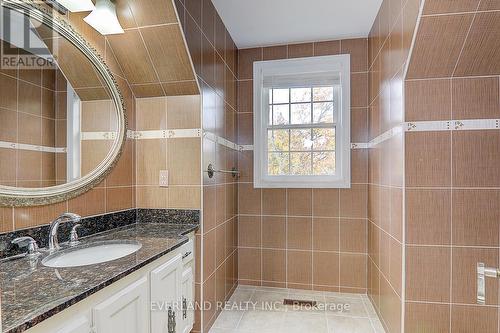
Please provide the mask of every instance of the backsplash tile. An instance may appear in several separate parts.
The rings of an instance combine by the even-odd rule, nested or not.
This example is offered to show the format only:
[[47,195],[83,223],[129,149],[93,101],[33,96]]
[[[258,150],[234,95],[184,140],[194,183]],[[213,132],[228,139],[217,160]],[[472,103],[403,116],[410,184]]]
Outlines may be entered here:
[[[200,224],[200,210],[148,209],[131,209],[107,214],[85,217],[78,223],[82,225],[78,230],[79,237],[84,237],[137,223],[158,223],[181,224]],[[50,225],[44,225],[33,228],[23,229],[12,232],[0,233],[0,258],[11,256],[20,253],[24,251],[11,244],[12,240],[18,237],[29,236],[35,239],[41,248],[48,246],[49,233]],[[70,231],[75,223],[65,222],[59,225],[58,234],[58,238],[60,242],[65,242],[69,240]]]

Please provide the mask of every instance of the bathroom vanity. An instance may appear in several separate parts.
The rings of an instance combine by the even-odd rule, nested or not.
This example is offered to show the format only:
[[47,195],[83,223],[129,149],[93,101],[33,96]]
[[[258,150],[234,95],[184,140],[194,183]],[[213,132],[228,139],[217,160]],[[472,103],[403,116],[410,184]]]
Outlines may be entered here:
[[117,259],[94,264],[78,265],[78,256],[71,261],[49,261],[51,266],[66,266],[62,267],[48,267],[46,259],[55,254],[43,253],[35,259],[24,258],[2,262],[0,269],[0,284],[2,291],[3,332],[86,333],[94,332],[111,333],[141,333],[149,332],[182,333],[191,331],[194,320],[194,235],[197,224],[153,223],[135,223],[81,239],[77,246],[64,245],[56,254],[64,255],[83,250],[81,256],[94,256],[99,259],[96,251],[86,251],[96,247],[104,252],[115,250],[112,245],[140,245],[139,250]]

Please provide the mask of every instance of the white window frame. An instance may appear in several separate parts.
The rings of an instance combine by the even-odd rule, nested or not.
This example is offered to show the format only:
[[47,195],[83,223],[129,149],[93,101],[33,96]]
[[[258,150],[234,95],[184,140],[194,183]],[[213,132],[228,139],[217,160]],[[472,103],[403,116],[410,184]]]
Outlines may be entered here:
[[[339,55],[254,62],[253,68],[254,108],[253,118],[254,130],[254,188],[351,188],[351,174],[350,105],[350,54]],[[321,73],[334,72],[339,74],[341,91],[338,100],[338,114],[336,114],[336,146],[335,150],[336,166],[335,175],[288,175],[272,176],[267,174],[268,149],[267,142],[267,132],[269,105],[268,89],[263,88],[264,78],[273,75],[299,75]]]

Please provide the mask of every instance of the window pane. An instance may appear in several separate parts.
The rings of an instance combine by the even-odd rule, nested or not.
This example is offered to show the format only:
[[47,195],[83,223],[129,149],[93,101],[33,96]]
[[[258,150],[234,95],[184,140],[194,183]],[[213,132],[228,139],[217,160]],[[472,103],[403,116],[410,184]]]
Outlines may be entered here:
[[310,102],[311,100],[311,89],[309,88],[292,88],[291,91],[291,101],[292,103],[301,102]]
[[289,103],[289,89],[273,89],[273,104],[285,103]]
[[273,105],[273,125],[284,125],[289,124],[289,105]]
[[305,103],[303,104],[292,104],[291,107],[291,123],[294,124],[306,124],[311,123],[311,104],[309,103]]
[[331,175],[335,174],[335,152],[313,152],[313,175]]
[[273,104],[273,89],[269,89],[269,104]]
[[295,175],[310,175],[312,171],[311,168],[311,153],[290,153],[290,174]]
[[268,130],[268,151],[288,151],[289,149],[289,130]]
[[271,175],[285,175],[289,173],[289,153],[269,153],[268,158],[269,156],[268,163],[268,174]]
[[333,87],[316,87],[318,88],[313,88],[313,100],[316,101],[333,101]]
[[333,102],[329,102],[325,103],[314,103],[313,106],[314,123],[333,123],[334,118],[333,111]]
[[311,150],[312,144],[313,143],[311,137],[311,130],[309,129],[292,129],[290,135],[290,150],[295,151],[307,151]]
[[335,129],[331,128],[318,128],[313,130],[313,150],[335,150]]

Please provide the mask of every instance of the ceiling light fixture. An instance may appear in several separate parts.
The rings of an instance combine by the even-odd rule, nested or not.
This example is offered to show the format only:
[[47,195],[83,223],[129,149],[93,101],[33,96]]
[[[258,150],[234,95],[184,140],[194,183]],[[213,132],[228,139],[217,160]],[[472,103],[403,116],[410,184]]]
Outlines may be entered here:
[[119,22],[117,17],[115,4],[113,0],[96,0],[95,9],[83,20],[86,22],[103,35],[116,34],[125,33]]
[[57,4],[58,3],[67,9],[71,12],[76,12],[91,11],[95,9],[95,7],[92,1],[90,0],[56,0]]

